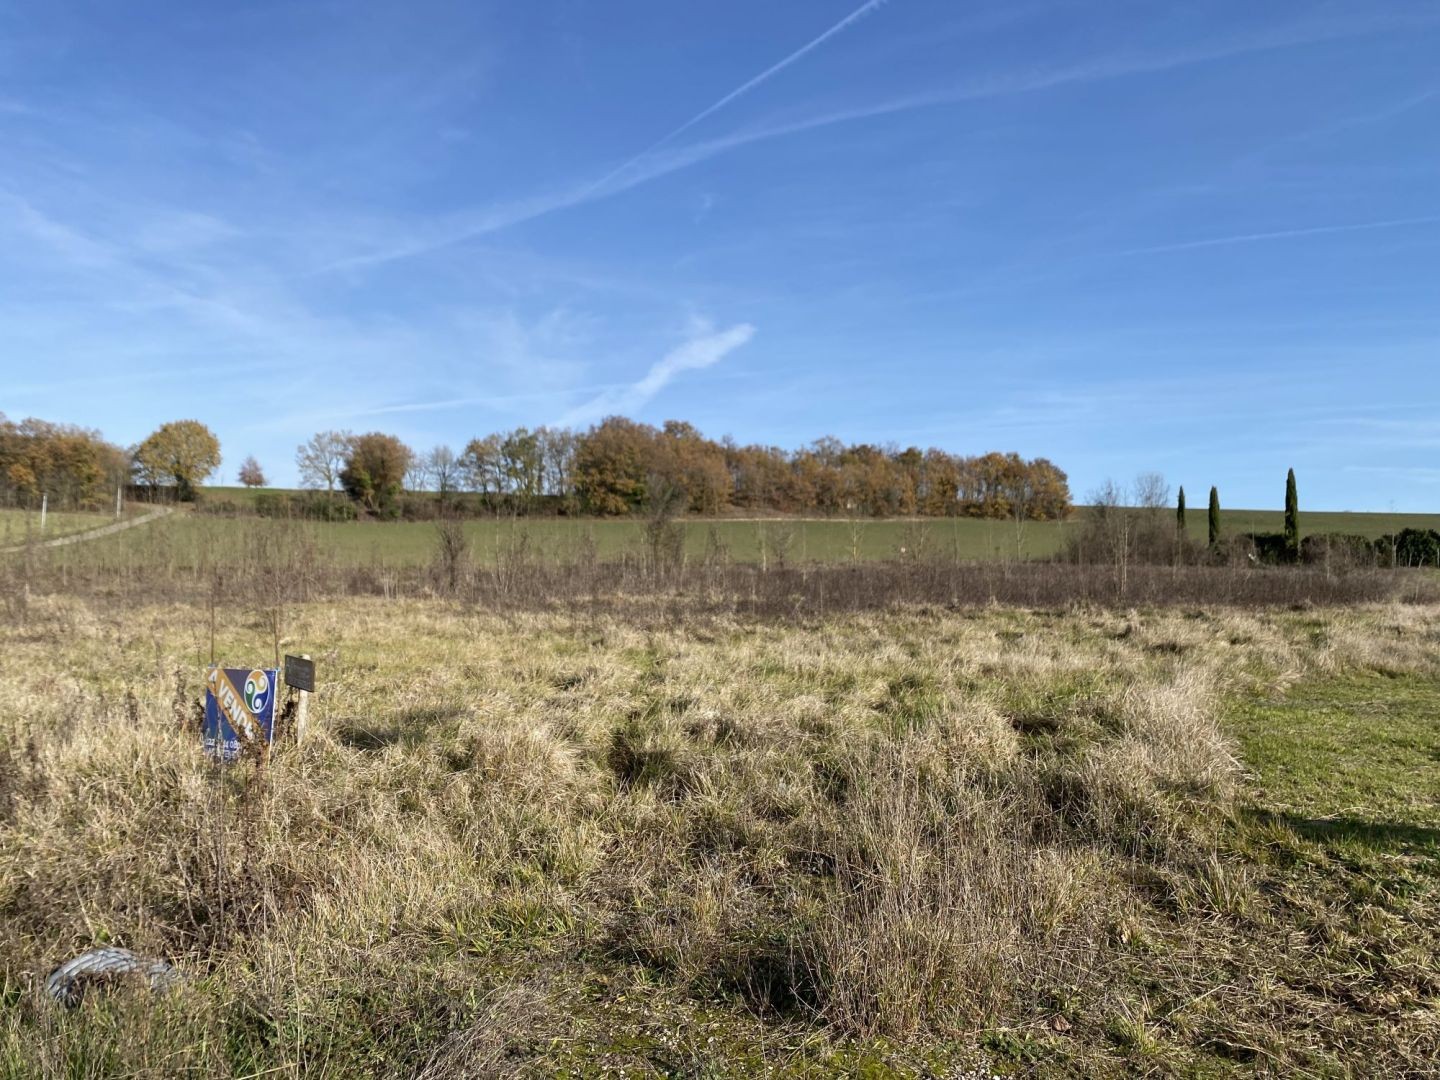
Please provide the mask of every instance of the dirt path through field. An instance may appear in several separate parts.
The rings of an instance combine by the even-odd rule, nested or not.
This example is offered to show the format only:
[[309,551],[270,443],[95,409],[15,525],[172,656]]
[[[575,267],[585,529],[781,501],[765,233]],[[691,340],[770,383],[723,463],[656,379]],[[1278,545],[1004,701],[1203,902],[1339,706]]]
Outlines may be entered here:
[[[150,512],[139,517],[82,532],[70,534],[46,541],[41,541],[30,546],[41,548],[57,547],[94,539],[124,531],[153,521],[171,514],[173,510],[168,507],[157,507]],[[10,553],[25,550],[27,545],[23,543],[0,548],[0,553]]]

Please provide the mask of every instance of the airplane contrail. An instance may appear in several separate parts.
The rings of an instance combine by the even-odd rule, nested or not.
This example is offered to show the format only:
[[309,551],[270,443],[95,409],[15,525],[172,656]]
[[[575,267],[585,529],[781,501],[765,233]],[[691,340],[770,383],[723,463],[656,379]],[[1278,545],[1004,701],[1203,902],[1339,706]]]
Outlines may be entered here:
[[1440,222],[1440,214],[1416,217],[1316,226],[1303,228],[1242,234],[1124,250],[1112,253],[1115,257],[1173,252],[1310,236],[1436,224]]
[[868,0],[864,4],[801,47],[723,96],[595,182],[589,190],[602,188],[618,176],[655,151],[791,66],[832,38],[863,19],[886,4],[890,0]]
[[869,0],[818,36],[695,115],[661,139],[655,146],[660,146],[683,133],[792,65],[827,41],[883,6],[889,0]]

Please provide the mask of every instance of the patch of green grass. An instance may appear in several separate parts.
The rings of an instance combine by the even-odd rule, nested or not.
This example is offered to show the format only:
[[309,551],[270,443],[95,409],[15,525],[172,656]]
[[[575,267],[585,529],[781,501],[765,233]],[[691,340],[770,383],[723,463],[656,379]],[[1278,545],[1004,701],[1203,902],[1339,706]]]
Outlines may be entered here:
[[51,511],[47,513],[44,532],[40,530],[40,510],[0,509],[0,547],[52,539],[62,536],[102,527],[114,523],[114,513],[74,511]]
[[1230,727],[1241,742],[1244,760],[1257,774],[1260,811],[1305,837],[1323,844],[1440,858],[1440,684],[1423,676],[1408,675],[1396,677],[1370,676],[1306,682],[1279,700],[1247,702],[1234,707]]
[[260,494],[297,495],[305,494],[302,490],[280,488],[265,486],[253,488],[244,486],[206,485],[200,491],[201,500],[209,500],[253,504]]
[[[1440,514],[1411,514],[1368,512],[1307,511],[1302,509],[1300,516],[1301,536],[1323,533],[1340,533],[1358,535],[1373,539],[1405,529],[1440,529]],[[1227,509],[1222,511],[1222,533],[1230,535],[1253,532],[1279,533],[1283,530],[1284,518],[1283,510]],[[1187,514],[1187,531],[1192,539],[1202,543],[1208,538],[1208,521],[1204,508],[1192,506]]]
[[[1067,522],[1029,522],[1019,534],[1011,522],[968,518],[908,520],[789,518],[689,518],[681,520],[686,558],[695,562],[719,558],[750,564],[841,562],[919,557],[976,560],[1048,559],[1064,549],[1071,534],[1082,526],[1083,507]],[[464,522],[472,559],[483,568],[521,556],[538,561],[578,560],[592,555],[604,561],[643,554],[643,522],[637,519],[491,518]],[[344,565],[410,567],[426,565],[435,559],[437,541],[434,523],[361,521],[342,523],[295,522],[322,554]],[[180,513],[143,531],[164,532],[166,558],[202,558],[201,552],[239,543],[266,523],[249,518],[227,519]],[[1302,533],[1341,531],[1374,538],[1407,527],[1440,527],[1440,515],[1316,513],[1302,515]],[[1279,511],[1226,511],[1225,533],[1279,531],[1283,519]],[[282,489],[205,488],[210,498],[251,504],[261,494]],[[117,557],[146,552],[147,538],[128,533],[108,541]],[[1204,543],[1204,514],[1190,514],[1190,535]]]
[[[694,563],[717,557],[748,564],[835,562],[900,558],[920,552],[963,560],[1016,558],[1014,531],[1003,522],[962,519],[915,522],[878,520],[852,524],[841,521],[755,521],[690,519],[683,521],[686,557]],[[495,567],[501,560],[576,561],[592,556],[604,561],[641,556],[645,550],[643,524],[636,519],[481,519],[464,522],[471,560],[481,567]],[[108,538],[62,558],[88,561],[108,556],[123,561],[155,551],[167,559],[198,566],[208,556],[243,549],[255,536],[276,523],[248,517],[230,518],[178,513],[141,531]],[[289,523],[328,559],[342,565],[408,567],[429,565],[436,557],[437,527],[431,522],[374,522],[327,523],[302,521]],[[1023,553],[1026,558],[1047,558],[1060,550],[1071,523],[1035,523],[1027,528]]]
[[[1164,1024],[1207,1052],[1207,1061],[1237,1068],[1289,1066],[1307,1075],[1351,1075],[1353,1048],[1381,1030],[1414,1061],[1426,1053],[1414,1027],[1402,1027],[1402,1018],[1432,1014],[1440,985],[1434,974],[1440,956],[1440,771],[1440,684],[1431,673],[1314,675],[1282,694],[1264,700],[1231,700],[1225,720],[1252,775],[1218,851],[1192,868],[1175,901],[1211,913],[1210,929],[1195,953],[1200,980],[1192,997],[1167,1010]],[[1236,984],[1243,981],[1274,988],[1275,998],[1238,1008],[1225,1002]],[[1326,1024],[1307,1034],[1278,1019],[1286,1009],[1329,1015]],[[1390,1074],[1390,1066],[1372,1065],[1375,1075]],[[1292,632],[1304,636],[1307,628],[1295,622]]]

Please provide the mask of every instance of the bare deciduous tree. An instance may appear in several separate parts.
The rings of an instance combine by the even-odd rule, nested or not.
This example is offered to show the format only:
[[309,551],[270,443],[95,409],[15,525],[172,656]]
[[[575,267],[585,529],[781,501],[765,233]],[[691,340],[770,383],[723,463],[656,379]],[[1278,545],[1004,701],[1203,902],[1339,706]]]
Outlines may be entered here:
[[459,459],[448,446],[440,445],[432,449],[424,458],[424,467],[429,484],[440,496],[443,500],[460,487],[462,471]]
[[1090,499],[1095,534],[1103,549],[1104,557],[1116,566],[1119,594],[1123,597],[1126,593],[1134,520],[1133,513],[1124,490],[1112,480],[1107,479],[1103,485],[1092,494]]
[[323,488],[328,492],[334,492],[351,450],[354,435],[347,431],[326,431],[315,434],[308,441],[297,448],[296,461],[303,486],[316,489]]
[[1157,472],[1145,472],[1137,476],[1134,485],[1135,506],[1149,510],[1163,510],[1169,507],[1171,500],[1171,490],[1163,475]]
[[569,429],[543,427],[538,430],[544,474],[544,488],[547,494],[559,497],[568,505],[573,499],[574,491],[573,466],[578,438],[577,434]]

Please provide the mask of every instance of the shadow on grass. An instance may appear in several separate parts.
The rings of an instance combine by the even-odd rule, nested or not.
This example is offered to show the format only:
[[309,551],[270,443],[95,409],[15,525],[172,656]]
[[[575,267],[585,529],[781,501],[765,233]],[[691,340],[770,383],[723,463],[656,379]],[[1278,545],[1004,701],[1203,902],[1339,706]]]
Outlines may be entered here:
[[396,744],[412,747],[424,742],[434,727],[452,720],[464,713],[464,708],[459,706],[417,707],[404,710],[382,723],[354,718],[340,720],[335,727],[336,738],[343,744],[351,748],[367,751],[379,751]]
[[368,751],[378,751],[401,742],[407,734],[404,730],[394,725],[378,726],[369,726],[358,720],[342,722],[335,727],[336,738],[344,745],[353,749]]
[[1429,855],[1440,854],[1440,828],[1401,822],[1373,821],[1347,816],[1317,818],[1282,812],[1251,809],[1245,811],[1245,819],[1254,825],[1284,826],[1307,840],[1323,844],[1354,842],[1378,852]]

